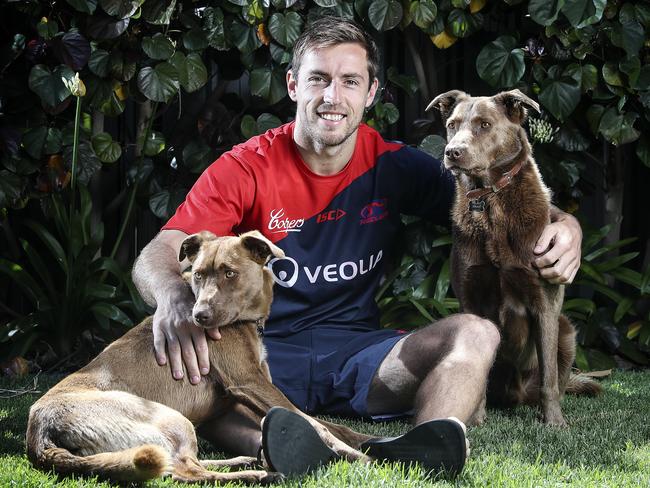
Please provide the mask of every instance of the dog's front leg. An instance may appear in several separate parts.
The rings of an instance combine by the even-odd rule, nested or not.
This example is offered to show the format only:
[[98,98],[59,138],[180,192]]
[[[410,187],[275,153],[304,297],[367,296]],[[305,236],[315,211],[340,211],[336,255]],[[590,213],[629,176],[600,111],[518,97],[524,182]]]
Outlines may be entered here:
[[543,307],[543,311],[533,319],[536,323],[534,325],[540,384],[540,402],[542,410],[543,421],[549,425],[563,427],[567,426],[560,407],[560,396],[558,380],[558,366],[557,362],[558,340],[558,316],[552,308],[555,308],[551,302],[548,307]]

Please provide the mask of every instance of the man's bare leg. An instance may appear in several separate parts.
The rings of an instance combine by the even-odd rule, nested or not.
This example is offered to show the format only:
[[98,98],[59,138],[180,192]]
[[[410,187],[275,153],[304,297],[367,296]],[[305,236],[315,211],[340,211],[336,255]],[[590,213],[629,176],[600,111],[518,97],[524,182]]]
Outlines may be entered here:
[[482,422],[488,372],[494,360],[500,337],[498,330],[492,322],[470,314],[455,314],[409,335],[396,344],[383,361],[373,379],[367,399],[368,413],[375,415],[414,410],[413,424],[437,418],[455,417],[469,425]]

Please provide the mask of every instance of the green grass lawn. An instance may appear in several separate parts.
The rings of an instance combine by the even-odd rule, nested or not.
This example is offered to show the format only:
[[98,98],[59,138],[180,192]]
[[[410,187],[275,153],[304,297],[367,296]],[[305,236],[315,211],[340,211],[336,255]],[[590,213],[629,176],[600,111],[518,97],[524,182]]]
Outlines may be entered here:
[[[427,479],[419,468],[409,470],[398,464],[375,465],[341,462],[320,469],[311,475],[286,481],[277,487],[359,487],[492,486],[533,487],[547,486],[608,487],[631,486],[650,487],[650,373],[615,372],[603,382],[605,393],[596,399],[567,397],[562,406],[571,428],[562,430],[545,427],[536,420],[536,414],[532,409],[523,407],[510,411],[489,411],[486,423],[469,431],[472,453],[463,472],[455,481]],[[6,399],[4,390],[0,402],[0,486],[42,487],[53,486],[76,487],[113,486],[108,483],[100,483],[91,478],[59,479],[54,475],[42,473],[32,468],[26,458],[24,440],[28,410],[39,394],[28,394]],[[342,420],[354,429],[376,435],[395,435],[409,428],[404,422],[374,423]],[[0,381],[0,388],[16,390],[29,382],[16,382]],[[219,453],[212,452],[209,445],[202,445],[201,458],[224,457]],[[149,483],[152,487],[186,486],[162,480]],[[37,389],[42,391],[53,383],[53,379],[41,377]]]

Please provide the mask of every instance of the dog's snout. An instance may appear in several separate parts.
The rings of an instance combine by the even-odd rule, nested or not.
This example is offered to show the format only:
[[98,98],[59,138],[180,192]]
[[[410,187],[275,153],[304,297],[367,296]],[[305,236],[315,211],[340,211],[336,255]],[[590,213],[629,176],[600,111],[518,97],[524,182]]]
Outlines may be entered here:
[[202,309],[194,311],[193,316],[194,320],[199,324],[204,325],[206,324],[210,321],[211,317],[209,310],[205,309]]
[[466,145],[448,145],[445,149],[445,156],[449,159],[455,161],[461,159],[464,154],[466,149]]

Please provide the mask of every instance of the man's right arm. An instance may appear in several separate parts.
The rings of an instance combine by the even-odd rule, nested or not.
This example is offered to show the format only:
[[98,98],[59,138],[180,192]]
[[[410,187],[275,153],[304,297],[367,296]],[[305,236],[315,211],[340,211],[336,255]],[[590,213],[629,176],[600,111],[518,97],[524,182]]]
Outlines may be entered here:
[[[146,302],[156,308],[153,319],[154,348],[157,362],[161,365],[166,364],[168,353],[173,377],[180,380],[183,376],[183,363],[185,364],[191,383],[195,384],[200,381],[200,375],[209,373],[209,362],[205,332],[192,323],[192,309],[195,297],[181,276],[181,271],[188,265],[187,261],[179,263],[178,258],[181,245],[187,234],[178,230],[162,230],[142,251],[135,263],[132,274],[135,285]],[[220,335],[217,329],[209,335],[217,340]]]

